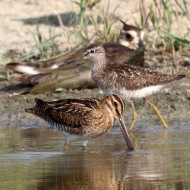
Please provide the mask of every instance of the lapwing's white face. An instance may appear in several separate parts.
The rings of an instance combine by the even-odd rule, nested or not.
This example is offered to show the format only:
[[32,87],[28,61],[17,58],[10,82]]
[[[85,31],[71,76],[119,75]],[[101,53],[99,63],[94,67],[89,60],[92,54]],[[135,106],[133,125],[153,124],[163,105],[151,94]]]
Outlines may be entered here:
[[133,30],[127,30],[129,31],[122,30],[120,34],[119,41],[119,43],[130,48],[135,49],[138,47],[138,44],[141,39],[143,39],[144,35],[144,32],[142,31],[141,30],[140,35],[137,31]]

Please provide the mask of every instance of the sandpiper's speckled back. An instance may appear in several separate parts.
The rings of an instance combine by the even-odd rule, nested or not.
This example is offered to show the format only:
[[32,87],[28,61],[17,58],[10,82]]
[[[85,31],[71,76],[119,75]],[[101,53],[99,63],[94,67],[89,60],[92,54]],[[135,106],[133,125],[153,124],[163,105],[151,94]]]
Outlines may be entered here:
[[173,81],[178,80],[185,77],[184,75],[169,75],[163,74],[147,69],[126,64],[116,65],[118,64],[110,64],[108,59],[106,57],[105,53],[103,46],[99,45],[93,45],[88,47],[85,53],[86,57],[91,60],[92,64],[91,68],[92,76],[95,82],[104,92],[109,94],[112,93],[118,94],[128,99],[133,98],[137,98],[144,97],[160,90],[164,85]]

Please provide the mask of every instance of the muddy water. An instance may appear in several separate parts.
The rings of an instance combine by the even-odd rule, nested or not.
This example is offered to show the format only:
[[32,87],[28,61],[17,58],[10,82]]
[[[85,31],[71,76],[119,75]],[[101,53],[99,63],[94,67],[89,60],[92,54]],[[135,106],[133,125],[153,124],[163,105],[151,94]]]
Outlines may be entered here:
[[91,140],[86,151],[81,150],[80,144],[78,143],[69,146],[66,153],[63,148],[64,143],[63,136],[49,128],[45,128],[46,124],[36,120],[36,124],[34,124],[10,127],[9,125],[0,127],[0,189],[12,190],[39,189],[43,190],[48,189],[64,189],[68,190],[73,189],[85,190],[92,189],[96,190],[135,189],[133,190],[142,189],[150,190],[159,189],[190,189],[190,124],[184,123],[179,125],[175,124],[170,126],[169,130],[165,130],[159,125],[150,126],[145,124],[143,127],[136,127],[134,132],[131,135],[136,148],[135,152],[128,152],[120,130],[117,125],[108,133],[98,138]]
[[[9,94],[0,94],[0,190],[47,190],[75,190],[124,190],[159,190],[157,189],[165,190],[170,189],[183,190],[190,189],[190,97],[188,88],[178,86],[177,90],[170,93],[161,93],[151,98],[159,107],[170,127],[168,130],[164,130],[151,108],[142,101],[135,102],[138,115],[138,118],[134,132],[131,134],[136,150],[133,152],[128,152],[125,142],[118,126],[117,125],[108,133],[98,138],[91,140],[88,145],[87,150],[83,151],[79,143],[71,145],[65,153],[63,148],[64,144],[64,140],[62,135],[48,128],[48,125],[40,119],[24,112],[24,109],[34,105],[34,97],[50,100],[63,98],[100,97],[99,91],[87,92],[89,91],[77,92],[67,92],[51,94],[16,96],[10,97]],[[129,105],[126,105],[125,121],[128,127],[132,117]]]

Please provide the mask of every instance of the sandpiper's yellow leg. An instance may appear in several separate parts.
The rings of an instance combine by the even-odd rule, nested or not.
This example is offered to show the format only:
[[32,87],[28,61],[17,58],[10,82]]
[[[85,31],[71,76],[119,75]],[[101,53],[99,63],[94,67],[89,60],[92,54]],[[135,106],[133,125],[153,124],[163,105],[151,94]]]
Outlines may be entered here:
[[68,144],[67,141],[65,141],[64,148],[65,152],[68,148]]
[[137,118],[137,114],[135,109],[135,105],[134,105],[133,101],[131,101],[131,105],[133,113],[133,118],[132,122],[130,126],[130,130],[133,130],[134,126],[134,125],[136,122]]
[[160,112],[157,106],[149,100],[147,99],[146,98],[146,102],[154,109],[158,116],[164,126],[164,128],[168,128],[168,126],[165,121]]
[[135,150],[140,150],[140,148],[137,136],[132,132],[130,132],[130,134],[134,147]]

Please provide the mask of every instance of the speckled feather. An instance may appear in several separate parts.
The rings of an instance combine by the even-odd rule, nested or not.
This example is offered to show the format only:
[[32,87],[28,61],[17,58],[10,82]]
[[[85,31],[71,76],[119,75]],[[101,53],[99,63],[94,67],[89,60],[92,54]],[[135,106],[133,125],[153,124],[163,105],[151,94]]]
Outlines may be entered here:
[[70,134],[81,135],[85,135],[95,137],[105,133],[108,129],[112,127],[114,121],[114,117],[110,116],[107,110],[105,102],[98,99],[93,98],[91,99],[88,98],[84,99],[65,99],[56,101],[46,102],[40,99],[36,99],[36,106],[33,108],[26,109],[26,111],[30,112],[37,116],[42,118],[48,122],[51,126],[55,127],[58,131],[62,132],[66,132]]
[[102,46],[92,45],[87,48],[84,56],[91,60],[92,64],[92,68],[91,69],[92,73],[92,77],[97,85],[106,93],[114,93],[119,94],[128,99],[133,98],[137,98],[144,97],[158,91],[166,84],[173,81],[178,80],[185,77],[184,75],[167,75],[163,74],[147,69],[126,64],[120,65],[114,64],[110,64],[109,60],[106,58],[104,49]]
[[[16,76],[15,80],[24,84],[31,85],[24,93],[28,92],[35,93],[39,93],[50,92],[54,91],[58,88],[64,88],[66,89],[71,88],[75,89],[88,88],[94,88],[95,86],[90,76],[90,63],[89,61],[84,59],[78,60],[84,53],[85,48],[80,48],[79,50],[73,51],[66,55],[58,57],[53,59],[42,61],[20,62],[22,63],[14,62],[10,63],[5,66],[8,68],[17,71],[21,73],[25,73],[24,75]],[[137,53],[136,49],[140,39],[142,39],[144,34],[141,29],[127,24],[121,20],[123,27],[120,33],[119,39],[118,39],[120,43],[107,43],[103,44],[106,54],[107,58],[109,59],[111,64],[128,64],[142,66],[144,63],[144,51]],[[72,72],[70,79],[65,78],[65,76],[68,76],[68,71]],[[81,74],[79,78],[78,82],[74,83],[70,80],[74,80]],[[86,77],[82,77],[81,75],[86,75]],[[83,68],[87,68],[84,72]],[[86,74],[88,72],[89,74]]]
[[99,136],[104,133],[112,127],[115,119],[119,122],[121,129],[129,150],[135,150],[129,136],[129,134],[125,125],[124,121],[122,117],[124,111],[125,105],[123,101],[119,96],[113,94],[105,97],[101,100],[93,98],[91,99],[88,98],[84,99],[67,99],[55,101],[47,102],[39,99],[35,99],[36,103],[35,107],[31,108],[25,109],[25,111],[33,114],[40,117],[46,121],[55,129],[60,132],[65,136],[66,140],[66,145],[69,140],[73,139],[82,138],[84,147],[86,147],[88,139],[91,137],[95,137]]
[[[171,75],[167,75],[156,72],[149,69],[142,68],[128,65],[112,66],[108,65],[105,69],[106,73],[105,78],[105,82],[110,80],[114,81],[110,84],[115,87],[123,87],[127,89],[128,90],[136,90],[151,86],[163,85],[182,78],[185,76]],[[110,82],[106,84],[109,86]]]

